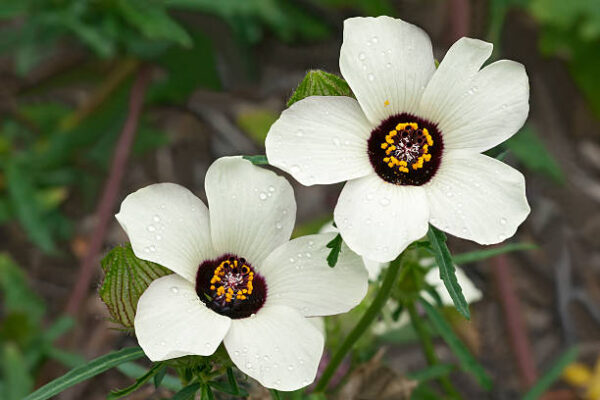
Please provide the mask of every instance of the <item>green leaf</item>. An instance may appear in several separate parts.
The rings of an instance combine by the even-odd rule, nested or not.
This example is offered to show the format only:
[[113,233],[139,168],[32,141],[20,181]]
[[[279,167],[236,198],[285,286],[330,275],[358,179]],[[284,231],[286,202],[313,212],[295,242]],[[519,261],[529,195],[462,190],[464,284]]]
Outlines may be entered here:
[[[136,380],[140,376],[146,373],[148,369],[140,365],[133,362],[126,362],[116,367],[117,370],[122,373],[126,376]],[[182,389],[182,385],[180,380],[172,375],[166,374],[163,378],[161,385],[163,387],[174,392],[176,392]],[[158,377],[160,373],[154,376]]]
[[250,394],[244,390],[236,386],[235,389],[231,384],[227,385],[220,382],[212,381],[208,383],[211,387],[212,388],[216,390],[233,396],[244,397],[246,397]]
[[149,89],[146,98],[151,102],[184,103],[192,93],[200,87],[212,90],[221,90],[221,81],[216,67],[217,63],[214,53],[214,49],[210,38],[200,32],[194,32],[192,36],[193,42],[193,48],[184,48],[172,46],[153,62],[166,72],[164,78],[155,80]]
[[[113,400],[121,398],[134,392],[140,388],[153,377],[154,377],[161,371],[166,372],[166,364],[162,362],[158,362],[153,365],[145,374],[138,378],[134,384],[126,388],[119,390],[113,391],[107,396],[107,400]],[[164,378],[164,372],[163,375]]]
[[337,263],[341,249],[343,241],[341,235],[337,234],[329,243],[327,243],[326,247],[331,249],[331,250],[327,257],[327,262],[329,266],[333,268]]
[[298,86],[288,101],[287,106],[289,107],[296,102],[310,96],[352,96],[351,89],[344,79],[336,75],[320,70],[312,70],[307,72],[306,76]]
[[166,375],[167,371],[166,364],[163,369],[162,367],[154,376],[154,380],[153,378],[155,388],[161,387],[160,386],[164,379]]
[[157,1],[148,1],[140,2],[125,0],[121,0],[117,3],[122,16],[127,22],[134,26],[144,35],[150,39],[163,39],[172,41],[189,48],[192,44],[192,40],[186,31],[168,15],[166,10],[162,3]]
[[282,400],[280,395],[279,391],[278,391],[274,389],[269,389],[269,391],[273,400]]
[[518,251],[534,250],[539,247],[530,243],[509,243],[504,246],[458,254],[453,255],[452,258],[455,264],[463,264],[472,263],[494,257],[501,254]]
[[255,165],[268,165],[268,161],[265,155],[243,155],[242,158],[251,162]]
[[483,368],[469,351],[465,344],[456,336],[448,322],[442,316],[437,309],[424,300],[421,299],[420,303],[422,304],[430,321],[459,360],[460,367],[465,371],[472,374],[483,388],[490,390],[492,386],[491,380]]
[[23,313],[30,321],[35,323],[40,322],[45,312],[44,304],[42,300],[30,287],[27,280],[27,277],[22,269],[6,254],[0,253],[0,291],[2,294],[2,311],[4,314],[13,313]]
[[564,368],[569,364],[573,362],[577,359],[578,352],[576,348],[570,348],[562,354],[552,366],[549,371],[545,373],[531,389],[527,392],[523,398],[523,400],[535,400],[541,397],[546,390],[560,377]]
[[55,247],[49,226],[44,223],[44,216],[41,206],[36,200],[36,192],[33,180],[32,174],[28,173],[26,168],[13,158],[8,164],[6,171],[6,181],[7,189],[11,203],[11,208],[26,231],[30,239],[46,253],[51,253],[55,251]]
[[539,138],[531,125],[525,125],[519,132],[505,142],[504,146],[511,151],[514,156],[527,168],[533,171],[543,174],[552,179],[557,183],[564,184],[565,180],[564,174],[554,157]]
[[438,365],[433,365],[423,370],[409,373],[406,374],[406,377],[410,379],[416,380],[420,382],[425,382],[431,380],[437,379],[440,377],[447,375],[455,369],[454,365],[448,364],[436,364]]
[[97,358],[86,364],[71,370],[64,375],[45,385],[23,399],[26,400],[44,400],[56,395],[80,382],[84,381],[102,373],[109,369],[125,362],[135,360],[144,356],[143,350],[138,347],[129,347]]
[[172,273],[169,270],[157,264],[137,258],[129,244],[116,247],[107,254],[101,262],[105,275],[104,280],[99,290],[100,296],[107,306],[111,315],[115,321],[128,328],[132,328],[136,309],[139,298],[153,280]]
[[440,271],[440,276],[453,301],[456,308],[466,319],[470,319],[470,314],[467,301],[466,301],[456,277],[456,272],[451,254],[446,245],[446,238],[445,234],[434,227],[430,225],[429,230],[427,234],[435,255],[435,259]]
[[24,357],[16,344],[8,341],[0,350],[1,359],[0,370],[2,373],[2,379],[3,385],[0,397],[5,400],[20,400],[24,398],[26,394],[32,390],[34,383],[33,378],[28,370]]
[[214,395],[210,386],[211,385],[205,384],[207,385],[203,385],[202,388],[201,400],[215,400]]
[[175,394],[171,399],[172,400],[192,400],[195,396],[196,392],[201,388],[201,384],[199,383],[195,383],[185,387]]

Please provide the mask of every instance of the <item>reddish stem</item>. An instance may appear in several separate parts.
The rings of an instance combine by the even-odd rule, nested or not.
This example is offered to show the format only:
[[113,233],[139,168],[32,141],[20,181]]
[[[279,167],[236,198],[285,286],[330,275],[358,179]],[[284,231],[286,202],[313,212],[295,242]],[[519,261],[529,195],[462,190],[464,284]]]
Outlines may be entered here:
[[511,271],[511,266],[506,255],[500,255],[492,259],[492,271],[494,275],[503,312],[505,325],[516,361],[524,388],[529,388],[537,381],[538,373],[534,360],[531,344],[527,335],[521,312],[521,304],[515,291]]
[[150,71],[148,67],[142,67],[139,71],[130,94],[128,115],[115,148],[109,176],[105,184],[101,199],[96,210],[96,223],[88,250],[81,263],[76,283],[66,306],[66,312],[71,315],[76,315],[88,291],[109,224],[112,218],[115,203],[137,129],[147,87],[150,81]]

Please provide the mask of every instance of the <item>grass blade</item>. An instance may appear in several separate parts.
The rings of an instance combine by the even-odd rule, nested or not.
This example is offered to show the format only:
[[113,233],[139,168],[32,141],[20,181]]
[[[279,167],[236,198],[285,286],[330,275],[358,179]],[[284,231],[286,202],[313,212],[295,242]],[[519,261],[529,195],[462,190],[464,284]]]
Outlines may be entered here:
[[43,400],[48,399],[80,382],[84,381],[102,373],[109,369],[125,362],[134,360],[143,357],[144,353],[142,349],[138,347],[129,347],[97,358],[84,365],[73,369],[62,376],[43,386],[26,397],[24,400]]

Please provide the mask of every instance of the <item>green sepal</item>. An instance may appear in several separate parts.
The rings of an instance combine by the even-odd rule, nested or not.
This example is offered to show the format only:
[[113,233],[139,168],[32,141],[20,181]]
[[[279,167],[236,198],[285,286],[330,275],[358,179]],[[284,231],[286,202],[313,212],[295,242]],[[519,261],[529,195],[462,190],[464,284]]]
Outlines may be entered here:
[[310,70],[303,79],[287,102],[287,107],[289,107],[296,102],[310,96],[353,96],[351,89],[344,79],[336,75],[320,70]]
[[130,243],[123,246],[118,246],[111,250],[103,259],[101,263],[105,276],[98,293],[107,306],[113,320],[127,328],[132,328],[137,305],[139,298],[152,281],[166,275],[171,274],[169,270],[157,264],[137,258],[133,252]]

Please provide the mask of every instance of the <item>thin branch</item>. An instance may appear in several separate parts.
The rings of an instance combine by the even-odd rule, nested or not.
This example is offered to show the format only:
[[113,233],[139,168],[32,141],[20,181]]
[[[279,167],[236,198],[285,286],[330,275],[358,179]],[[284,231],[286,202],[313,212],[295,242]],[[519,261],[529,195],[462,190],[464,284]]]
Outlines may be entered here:
[[522,382],[525,388],[529,388],[534,385],[538,377],[538,373],[532,349],[523,320],[521,313],[522,308],[514,287],[511,270],[511,266],[506,255],[500,255],[492,259],[492,269],[498,290],[498,292],[503,311],[505,325],[513,352],[516,359],[517,365]]
[[150,81],[150,67],[143,66],[139,71],[130,94],[128,115],[116,146],[108,179],[105,184],[101,199],[96,210],[96,225],[93,233],[88,251],[81,263],[77,280],[66,307],[66,312],[71,315],[75,315],[89,290],[90,285],[107,230],[109,223],[112,219],[115,204],[124,172],[135,137],[147,87]]

